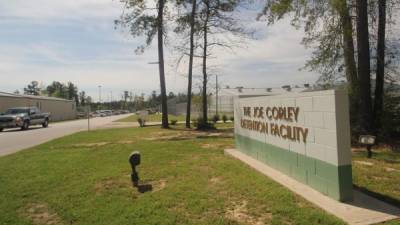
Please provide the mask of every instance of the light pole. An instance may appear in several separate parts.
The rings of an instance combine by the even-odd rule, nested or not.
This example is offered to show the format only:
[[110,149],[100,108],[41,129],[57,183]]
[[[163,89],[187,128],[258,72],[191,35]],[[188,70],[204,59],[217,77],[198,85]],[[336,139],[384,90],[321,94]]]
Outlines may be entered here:
[[112,106],[113,96],[112,91],[110,91],[110,110],[112,110]]
[[103,86],[100,85],[98,86],[99,90],[99,104],[100,102],[99,107],[101,110],[101,87]]

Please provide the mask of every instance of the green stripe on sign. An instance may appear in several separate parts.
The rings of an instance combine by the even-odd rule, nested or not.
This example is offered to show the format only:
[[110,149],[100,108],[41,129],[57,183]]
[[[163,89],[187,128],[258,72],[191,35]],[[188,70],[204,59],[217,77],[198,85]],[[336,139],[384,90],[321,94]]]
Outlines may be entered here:
[[351,200],[353,196],[352,177],[352,166],[348,165],[336,166],[323,161],[294,152],[240,135],[236,133],[235,137],[236,145],[238,150],[282,172],[303,183],[332,198],[341,201],[347,201]]

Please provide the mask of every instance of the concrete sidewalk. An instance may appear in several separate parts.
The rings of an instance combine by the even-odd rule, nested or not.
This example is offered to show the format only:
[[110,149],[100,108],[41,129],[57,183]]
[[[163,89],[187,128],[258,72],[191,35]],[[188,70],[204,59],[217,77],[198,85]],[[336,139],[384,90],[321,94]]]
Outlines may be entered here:
[[269,177],[282,185],[328,212],[334,215],[352,225],[366,225],[373,224],[395,219],[400,217],[400,209],[377,199],[373,198],[354,189],[354,200],[350,202],[345,202],[345,203],[334,200],[326,196],[306,185],[297,181],[290,177],[256,160],[234,149],[226,149],[224,154],[237,158],[251,167]]

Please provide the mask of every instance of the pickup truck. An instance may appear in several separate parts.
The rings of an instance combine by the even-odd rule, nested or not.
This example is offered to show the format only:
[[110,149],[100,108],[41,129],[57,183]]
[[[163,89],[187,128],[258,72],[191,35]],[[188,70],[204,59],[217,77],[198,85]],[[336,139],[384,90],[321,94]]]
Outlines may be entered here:
[[16,108],[10,108],[5,112],[0,114],[0,132],[7,128],[15,128],[19,127],[23,130],[27,130],[30,125],[41,125],[45,128],[48,127],[49,122],[50,118],[50,113],[41,113],[37,107],[18,107]]

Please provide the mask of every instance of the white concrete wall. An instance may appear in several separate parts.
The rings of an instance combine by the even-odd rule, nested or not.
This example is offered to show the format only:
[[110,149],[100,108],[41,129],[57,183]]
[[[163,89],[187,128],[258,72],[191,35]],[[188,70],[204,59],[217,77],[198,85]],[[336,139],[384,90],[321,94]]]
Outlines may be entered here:
[[[274,96],[239,99],[235,100],[235,132],[240,135],[271,144],[301,154],[338,166],[351,164],[350,139],[350,132],[348,104],[348,96],[345,90],[330,90],[328,91],[308,92],[278,95]],[[299,107],[300,110],[297,122],[277,121],[274,120],[270,121],[266,116],[263,120],[269,123],[271,122],[279,124],[283,124],[308,128],[308,136],[306,142],[293,141],[274,136],[269,133],[265,134],[241,128],[240,124],[241,118],[248,118],[243,116],[243,106],[258,107],[277,107],[281,106],[292,107]],[[253,121],[258,119],[251,118]]]

